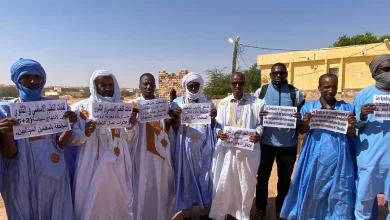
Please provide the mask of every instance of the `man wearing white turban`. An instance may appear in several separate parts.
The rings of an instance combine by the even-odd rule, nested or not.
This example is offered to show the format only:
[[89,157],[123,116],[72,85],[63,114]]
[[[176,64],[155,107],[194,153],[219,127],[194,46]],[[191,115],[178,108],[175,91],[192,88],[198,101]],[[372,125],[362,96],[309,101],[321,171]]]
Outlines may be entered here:
[[[208,215],[212,200],[212,182],[210,178],[210,173],[212,158],[217,137],[215,129],[215,118],[217,114],[215,107],[211,100],[203,97],[203,88],[204,82],[200,74],[192,72],[184,76],[182,80],[182,85],[185,92],[185,96],[179,97],[172,102],[171,107],[175,114],[172,126],[176,133],[176,143],[173,150],[173,160],[175,175],[175,199],[174,212],[182,211],[184,220],[191,219],[193,205],[199,205],[200,208],[201,220],[209,219]],[[211,103],[212,106],[210,114],[211,118],[211,124],[181,124],[181,110],[180,105],[191,103]]]
[[[79,220],[94,219],[92,220],[121,219],[134,219],[133,214],[134,195],[132,182],[133,174],[133,164],[132,153],[135,141],[135,133],[133,127],[137,122],[135,114],[130,119],[131,127],[127,129],[96,129],[96,122],[88,119],[94,102],[108,102],[117,103],[121,102],[120,91],[119,85],[114,75],[110,72],[106,70],[96,70],[90,78],[90,89],[91,95],[89,98],[76,103],[72,106],[72,110],[80,117],[77,124],[78,134],[78,139],[71,144],[79,146],[76,164],[76,168],[74,180],[74,189],[75,219]],[[118,146],[120,150],[113,150]]]
[[[389,161],[390,155],[390,120],[379,120],[375,118],[373,113],[376,109],[374,102],[374,96],[379,95],[388,100],[390,99],[390,54],[383,54],[375,58],[369,65],[372,76],[375,81],[375,85],[370,86],[360,91],[355,97],[354,102],[358,128],[359,132],[356,149],[357,161],[357,169],[355,215],[356,219],[370,219],[372,216],[372,207],[377,194],[384,193],[386,201],[390,201],[390,165]],[[390,213],[386,218],[390,220]]]

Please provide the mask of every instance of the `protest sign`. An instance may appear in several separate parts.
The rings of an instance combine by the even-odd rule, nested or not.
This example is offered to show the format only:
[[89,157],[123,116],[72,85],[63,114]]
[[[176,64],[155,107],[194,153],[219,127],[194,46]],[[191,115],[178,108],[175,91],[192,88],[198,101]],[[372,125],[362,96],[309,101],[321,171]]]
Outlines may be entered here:
[[211,103],[193,103],[191,104],[184,104],[180,105],[181,109],[182,109],[181,118],[181,123],[184,124],[210,124],[211,122],[210,112],[211,110]]
[[352,113],[345,111],[332,110],[320,109],[314,109],[311,113],[312,115],[310,123],[310,129],[322,129],[336,132],[344,134],[346,134],[348,126],[348,116]]
[[390,120],[390,95],[374,95],[374,103],[376,107],[376,108],[374,112],[374,119],[377,120]]
[[264,110],[268,112],[267,116],[263,117],[263,126],[266,127],[288,128],[292,129],[296,129],[296,120],[297,120],[293,115],[297,112],[297,108],[296,107],[276,106],[265,106]]
[[139,100],[137,101],[139,112],[139,121],[142,123],[161,120],[161,119],[165,119],[169,117],[168,113],[169,107],[168,100],[166,99],[153,99],[149,100]]
[[119,103],[99,102],[92,102],[92,119],[96,121],[96,128],[111,128],[109,129],[117,128],[126,128],[131,126],[129,120],[131,116],[132,112],[132,103]]
[[224,129],[224,133],[228,134],[228,139],[224,141],[223,142],[223,146],[226,147],[232,147],[253,151],[254,147],[254,143],[253,143],[249,141],[249,137],[256,134],[256,130],[252,129],[250,129],[231,127],[225,126]]
[[13,126],[14,140],[25,138],[40,136],[58,133],[66,131],[71,130],[69,119],[63,117],[67,109],[67,104],[65,99],[61,99],[57,100],[51,100],[31,102],[11,103],[10,108],[11,117],[16,119],[19,123],[19,125]]

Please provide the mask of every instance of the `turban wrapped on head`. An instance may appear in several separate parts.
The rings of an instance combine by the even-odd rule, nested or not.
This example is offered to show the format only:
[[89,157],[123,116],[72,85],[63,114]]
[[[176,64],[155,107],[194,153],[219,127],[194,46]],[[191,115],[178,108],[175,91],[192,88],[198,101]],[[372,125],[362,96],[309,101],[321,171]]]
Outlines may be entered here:
[[[197,100],[203,98],[203,91],[204,81],[199,73],[191,72],[187,74],[182,78],[182,86],[185,91],[186,91],[185,94],[187,98],[193,100]],[[190,92],[187,88],[187,84],[191,82],[195,82],[200,84],[199,91],[196,93],[195,94]]]
[[380,55],[374,58],[371,62],[369,66],[370,68],[371,73],[373,76],[374,77],[376,73],[376,71],[378,67],[383,61],[390,60],[390,54],[383,54],[381,55]]
[[[121,102],[121,95],[119,85],[115,77],[110,71],[106,70],[96,70],[90,78],[90,94],[91,92],[90,100],[94,102]],[[108,76],[112,77],[114,84],[114,92],[113,97],[104,97],[98,94],[96,89],[95,80],[95,79],[100,76]]]
[[[10,70],[11,74],[11,79],[16,85],[19,91],[19,95],[20,99],[24,102],[33,101],[37,101],[41,99],[41,93],[44,86],[46,82],[46,73],[41,64],[34,60],[21,58],[13,64]],[[42,78],[42,83],[40,87],[36,89],[30,89],[22,86],[19,82],[20,78],[26,74],[40,75]]]
[[390,90],[390,72],[385,72],[377,73],[377,69],[379,65],[383,62],[387,60],[390,60],[390,54],[383,54],[374,58],[371,62],[369,66],[372,76],[376,82],[376,87],[380,89]]

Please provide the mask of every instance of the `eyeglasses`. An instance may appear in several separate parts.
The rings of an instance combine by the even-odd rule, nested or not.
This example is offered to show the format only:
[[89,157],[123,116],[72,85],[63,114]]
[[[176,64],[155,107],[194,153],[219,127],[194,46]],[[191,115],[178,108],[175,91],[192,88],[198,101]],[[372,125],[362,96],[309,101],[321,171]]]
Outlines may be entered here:
[[188,83],[187,86],[187,88],[199,88],[200,86],[200,84],[198,83]]
[[287,71],[278,71],[276,72],[272,72],[270,73],[274,76],[280,75],[278,74],[283,75],[287,75]]
[[244,86],[245,83],[243,82],[231,82],[231,85],[235,87],[238,85],[240,86]]
[[390,66],[386,67],[379,67],[376,69],[381,70],[385,72],[390,72]]

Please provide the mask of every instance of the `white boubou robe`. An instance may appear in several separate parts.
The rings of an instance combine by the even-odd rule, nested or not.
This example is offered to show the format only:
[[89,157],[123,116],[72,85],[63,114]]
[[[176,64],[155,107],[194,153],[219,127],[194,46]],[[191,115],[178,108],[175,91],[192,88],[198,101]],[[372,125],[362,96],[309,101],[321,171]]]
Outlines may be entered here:
[[[135,214],[135,219],[156,220],[166,220],[172,218],[172,211],[174,199],[174,178],[173,169],[171,161],[171,146],[174,146],[174,130],[171,128],[166,132],[164,120],[163,120],[153,122],[143,123],[138,122],[138,125],[134,128],[137,130],[138,136],[136,151],[134,159],[136,165],[135,170],[136,200],[137,206]],[[134,107],[137,108],[137,100],[145,100],[142,96],[132,101]],[[171,133],[169,137],[167,133]]]
[[135,205],[133,183],[133,155],[136,141],[137,132],[134,128],[128,131],[127,129],[96,129],[89,138],[85,136],[85,130],[86,119],[91,113],[92,105],[89,99],[85,99],[73,105],[72,108],[80,118],[75,126],[75,131],[80,131],[76,134],[79,139],[71,144],[75,145],[79,145],[74,182],[74,194],[75,220],[84,220],[88,219],[99,220],[136,219],[133,215]]
[[[213,186],[213,201],[209,217],[217,219],[224,219],[227,213],[240,220],[249,220],[257,181],[257,172],[260,162],[261,152],[259,143],[255,143],[253,151],[244,150],[237,148],[226,147],[222,146],[223,142],[219,139],[217,142],[213,156],[212,172]],[[221,100],[218,106],[218,113],[216,118],[219,128],[223,130],[224,126],[247,128],[248,129],[255,129],[261,137],[262,131],[261,121],[259,115],[260,109],[262,109],[264,104],[263,100],[260,100],[253,96],[244,95],[245,103],[242,107],[240,118],[236,118],[236,112],[233,105],[235,104],[230,101],[235,98],[231,95]]]

